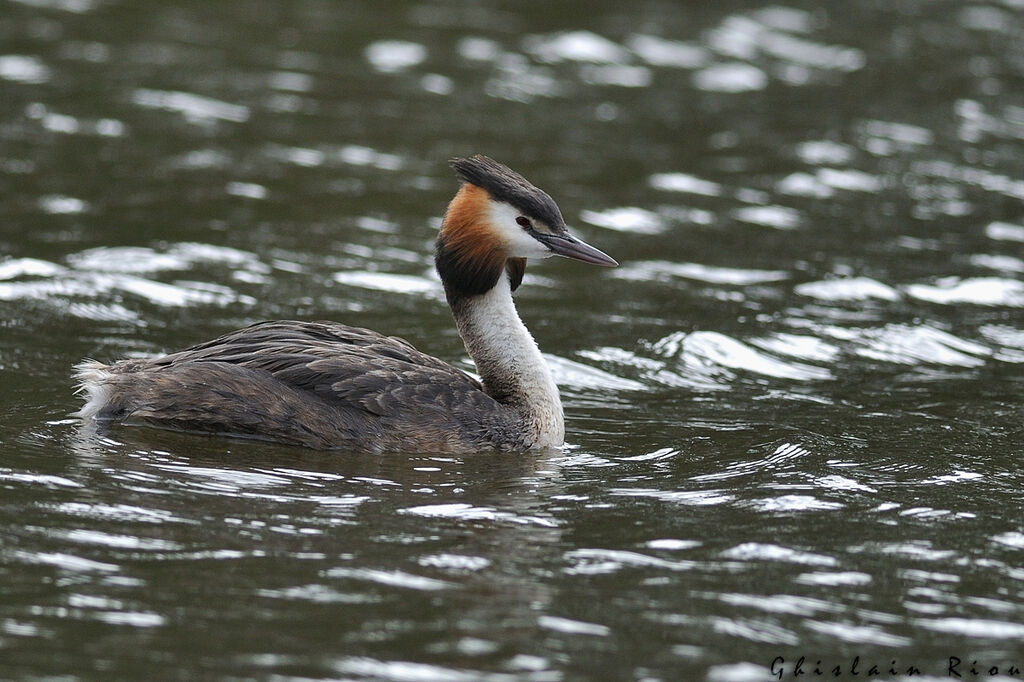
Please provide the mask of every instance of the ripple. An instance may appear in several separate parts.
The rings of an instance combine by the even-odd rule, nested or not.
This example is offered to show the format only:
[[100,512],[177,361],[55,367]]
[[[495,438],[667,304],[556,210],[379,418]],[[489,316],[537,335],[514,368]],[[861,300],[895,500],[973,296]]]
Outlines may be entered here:
[[845,586],[850,587],[870,584],[873,581],[871,575],[866,573],[850,571],[831,572],[823,571],[799,574],[794,580],[801,584],[815,586],[840,587]]
[[646,386],[642,383],[618,376],[588,365],[550,354],[543,354],[553,374],[557,384],[561,386],[570,386],[575,388],[617,391],[634,391],[645,390]]
[[431,294],[435,297],[439,295],[437,283],[425,277],[390,273],[360,271],[334,273],[333,279],[342,284],[381,291],[405,294]]
[[636,552],[621,550],[583,548],[566,552],[564,558],[572,565],[564,570],[567,574],[580,575],[598,575],[616,572],[626,567],[635,568],[655,568],[676,571],[688,571],[698,566],[697,562],[691,561],[668,560]]
[[160,614],[149,612],[119,611],[100,611],[95,613],[95,618],[105,623],[113,625],[125,625],[138,628],[153,627],[158,627],[166,624],[166,619]]
[[679,455],[680,451],[676,449],[667,447],[663,447],[650,452],[636,455],[616,458],[618,461],[627,462],[651,461],[658,462],[663,462],[671,459]]
[[800,213],[794,209],[787,207],[775,205],[767,205],[763,206],[751,206],[732,210],[731,215],[738,221],[784,230],[796,229],[801,223]]
[[968,303],[987,306],[999,306],[1024,307],[1024,281],[993,277],[982,277],[962,279],[958,277],[946,277],[936,281],[934,285],[916,284],[908,285],[905,289],[911,297],[934,303],[945,304]]
[[48,488],[83,488],[82,484],[67,478],[59,476],[46,474],[39,474],[15,471],[10,469],[0,468],[0,481],[5,481],[30,484],[42,486]]
[[[359,216],[355,221],[355,225],[361,229],[372,232],[387,234],[394,234],[398,232],[399,228],[398,224],[393,221],[373,216]],[[422,257],[419,253],[411,262],[418,262]],[[401,260],[409,260],[406,257]]]
[[866,120],[861,123],[861,128],[865,134],[873,137],[885,139],[915,147],[934,144],[934,133],[927,128],[920,126],[906,123],[880,120]]
[[777,445],[769,455],[758,459],[741,461],[730,464],[723,470],[712,473],[692,476],[691,481],[716,481],[751,475],[766,470],[776,470],[786,467],[792,462],[811,454],[810,450],[798,444],[787,442],[782,442]]
[[580,76],[582,81],[590,85],[605,86],[634,87],[646,87],[650,85],[653,79],[653,74],[647,67],[615,64],[611,65],[600,65],[588,64],[580,67]]
[[73,197],[62,195],[49,195],[40,198],[38,203],[41,210],[52,215],[70,215],[83,213],[89,210],[89,204],[83,200]]
[[651,549],[657,549],[673,551],[685,550],[701,546],[702,542],[694,540],[684,540],[672,538],[662,538],[648,541],[645,545]]
[[324,572],[325,577],[338,578],[346,578],[367,581],[390,587],[397,587],[421,591],[436,591],[448,589],[456,585],[446,581],[420,576],[397,570],[388,571],[364,568],[335,567]]
[[901,647],[908,646],[912,643],[911,639],[887,632],[877,626],[856,624],[844,622],[825,622],[809,620],[804,622],[808,629],[821,634],[833,637],[844,642],[875,645],[882,647]]
[[321,584],[308,584],[279,589],[261,589],[257,591],[258,595],[266,598],[301,601],[320,604],[359,604],[374,603],[380,600],[373,595],[341,592]]
[[327,156],[326,152],[316,149],[275,145],[269,145],[266,151],[266,155],[278,161],[292,164],[300,167],[311,168],[321,166],[325,163]]
[[468,36],[460,39],[456,45],[459,55],[468,60],[484,62],[496,62],[503,52],[501,45],[497,42],[493,40],[476,36]]
[[51,277],[63,273],[66,269],[52,262],[31,258],[0,260],[0,280],[13,279],[19,277],[28,276]]
[[863,68],[866,63],[866,56],[862,50],[818,43],[780,32],[766,31],[759,41],[760,50],[773,57],[820,69],[844,72],[852,72]]
[[928,630],[970,637],[988,639],[1013,639],[1018,640],[1024,638],[1024,624],[1001,621],[981,619],[957,618],[926,619],[919,619],[914,623]]
[[370,166],[381,170],[394,171],[402,169],[405,165],[403,158],[399,155],[381,152],[369,147],[358,145],[346,145],[337,150],[337,157],[345,164],[357,166]]
[[599,636],[603,637],[611,634],[611,630],[608,626],[592,623],[584,622],[566,618],[545,615],[538,618],[538,624],[541,628],[558,632],[565,634],[576,634],[592,636]]
[[[947,474],[935,476],[920,480],[920,485],[947,485],[951,483],[960,483],[974,481],[979,481],[984,478],[983,474],[968,471],[954,470],[951,474]],[[902,513],[907,513],[911,510],[907,511]]]
[[[949,560],[956,556],[956,552],[950,550],[932,549],[930,541],[912,541],[901,543],[874,543],[867,547],[884,556],[893,556],[922,561],[941,562]],[[857,551],[858,548],[851,548],[851,551]]]
[[694,86],[698,89],[711,92],[732,93],[750,92],[762,90],[768,86],[768,76],[764,71],[752,65],[742,62],[728,62],[713,65],[696,72],[693,78]]
[[723,188],[720,184],[699,178],[695,176],[683,173],[660,173],[650,176],[648,181],[651,187],[659,190],[717,197],[723,193]]
[[293,480],[285,476],[266,472],[232,469],[226,469],[178,464],[165,464],[157,463],[152,466],[158,470],[181,474],[185,474],[201,480],[206,486],[215,491],[236,493],[248,489],[260,489],[277,488],[291,484]]
[[614,496],[621,496],[643,498],[651,498],[666,502],[688,506],[696,506],[700,507],[713,506],[730,503],[736,499],[734,495],[728,494],[721,490],[663,490],[648,488],[612,488],[607,492]]
[[55,535],[62,536],[70,542],[120,549],[129,549],[143,551],[175,551],[184,549],[184,546],[177,542],[160,538],[149,538],[130,535],[114,534],[96,530],[80,528],[66,531],[57,531]]
[[889,301],[898,301],[901,297],[899,291],[894,288],[873,279],[865,277],[850,277],[802,283],[796,286],[794,290],[797,294],[827,301],[861,301],[874,298]]
[[110,276],[92,280],[100,287],[110,290],[121,290],[135,295],[156,305],[168,307],[185,307],[196,304],[214,304],[225,305],[237,302],[251,305],[257,302],[252,297],[241,296],[228,287],[211,283],[183,281],[172,284],[168,284],[131,276]]
[[225,191],[228,195],[256,199],[265,199],[267,195],[268,191],[266,187],[256,183],[233,181],[225,185]]
[[978,143],[990,136],[1020,140],[1024,139],[1024,119],[1021,115],[1020,108],[1010,105],[1005,105],[999,114],[988,113],[983,105],[979,101],[963,99],[957,101],[954,108],[956,114],[959,118],[959,135],[962,140],[972,143]]
[[[0,283],[0,300],[52,300],[73,297],[93,298],[117,291],[129,293],[156,305],[168,307],[184,307],[196,304],[208,304],[225,305],[232,303],[255,304],[255,299],[237,293],[228,287],[212,283],[189,281],[180,281],[170,284],[126,274],[104,274],[93,272],[76,272],[63,276],[47,279],[8,283]],[[135,320],[137,315],[118,304],[94,306],[69,304],[62,302],[62,310],[90,318],[96,313],[97,318]]]
[[527,36],[523,42],[524,50],[540,61],[547,63],[557,63],[566,61],[617,64],[625,64],[629,59],[628,51],[620,45],[590,31],[581,30],[551,34]]
[[903,324],[889,324],[882,328],[850,329],[826,325],[818,330],[825,335],[851,343],[856,355],[882,361],[906,365],[936,364],[957,367],[978,367],[986,364],[983,358],[992,355],[991,349],[986,346],[960,338],[929,326],[914,326]]
[[85,572],[118,572],[121,568],[115,564],[96,561],[65,553],[53,552],[33,552],[18,550],[13,553],[14,558],[27,563],[51,565],[74,573]]
[[708,42],[713,49],[727,56],[745,59],[752,59],[759,56],[768,57],[793,64],[823,70],[850,72],[862,69],[866,62],[866,54],[858,49],[815,42],[796,34],[805,33],[811,24],[810,14],[790,8],[771,7],[746,15],[729,15],[709,33]]
[[809,495],[783,495],[778,497],[765,498],[750,501],[749,505],[758,511],[769,512],[781,512],[785,513],[792,512],[821,511],[841,509],[844,505],[840,503],[825,501]]
[[969,262],[976,267],[988,269],[1006,273],[1024,273],[1024,259],[1009,256],[985,254],[975,254],[970,257]]
[[848,145],[826,140],[815,140],[803,142],[797,145],[795,150],[798,157],[804,162],[812,165],[833,164],[846,164],[854,159],[854,149]]
[[351,507],[356,507],[371,499],[367,496],[345,495],[340,496],[330,495],[306,495],[302,498],[334,510]]
[[806,552],[778,545],[753,542],[748,542],[736,546],[721,553],[725,558],[747,561],[774,561],[804,565],[835,566],[839,562],[833,557],[827,556],[810,552]]
[[285,91],[306,93],[313,90],[314,83],[314,79],[311,75],[304,73],[292,71],[276,71],[267,74],[267,86],[272,89]]
[[600,227],[617,231],[639,234],[659,234],[668,229],[663,219],[657,214],[651,211],[635,207],[622,207],[596,211],[585,210],[580,212],[580,218],[587,223]]
[[879,192],[883,187],[883,182],[879,177],[854,169],[821,168],[816,171],[816,179],[823,185],[837,189],[843,190],[865,192]]
[[1024,533],[1015,531],[1008,532],[996,535],[991,538],[993,542],[1016,549],[1024,549]]
[[0,55],[0,79],[29,84],[38,84],[48,82],[52,76],[51,70],[38,57],[22,55]]
[[785,177],[776,184],[776,190],[782,194],[818,198],[831,198],[835,193],[834,189],[828,186],[814,175],[803,172],[796,172]]
[[429,73],[422,76],[420,80],[420,85],[424,91],[437,95],[445,96],[451,94],[455,88],[455,81],[443,75],[434,73]]
[[769,337],[750,339],[752,345],[777,355],[782,355],[815,362],[828,363],[833,362],[840,354],[840,348],[817,337],[780,332]]
[[582,350],[577,353],[581,356],[599,362],[608,362],[649,371],[657,371],[664,368],[665,363],[657,360],[640,356],[633,352],[625,349],[614,347],[602,347],[592,350]]
[[715,596],[717,599],[727,604],[747,607],[772,613],[808,615],[820,612],[836,612],[842,610],[842,607],[834,603],[810,597],[785,594],[766,595],[762,594],[723,593]]
[[189,260],[178,254],[162,253],[148,247],[121,246],[123,247],[99,247],[68,255],[67,260],[72,267],[81,270],[90,270],[111,273],[151,273],[168,270],[187,270],[191,264]]
[[485,557],[450,554],[445,553],[420,557],[417,562],[420,566],[439,568],[457,571],[479,571],[491,565],[491,561]]
[[1024,329],[1003,325],[990,324],[980,327],[979,331],[985,339],[1002,346],[993,356],[997,359],[1005,362],[1024,363]]
[[550,67],[538,67],[533,65],[522,55],[506,53],[495,64],[496,73],[485,83],[485,92],[490,96],[516,102],[528,103],[539,97],[557,97],[565,92],[566,87],[554,74]]
[[639,261],[614,269],[612,276],[629,280],[657,280],[667,276],[701,281],[713,284],[722,284],[740,286],[777,282],[790,278],[786,271],[748,269],[713,266],[695,263],[660,261]]
[[[986,191],[993,192],[1024,201],[1024,181],[1015,176],[1011,176],[995,172],[985,168],[958,165],[947,161],[919,161],[911,164],[912,172],[925,176],[936,177],[963,184],[978,187]],[[1006,231],[1002,228],[996,228],[996,234],[1007,234],[1011,236],[989,237],[991,238],[1018,241],[1022,240],[1018,233],[1012,230]],[[999,225],[1006,225],[1009,223],[995,223]]]
[[363,657],[349,657],[337,661],[332,667],[339,673],[346,676],[354,676],[360,679],[387,680],[393,682],[512,682],[522,678],[509,674],[466,670],[423,663],[402,661],[384,661]]
[[[1010,32],[1014,22],[1011,15],[996,7],[970,6],[962,9],[959,14],[959,21],[965,28],[982,31],[1005,32]],[[1007,1],[1006,5],[1012,7],[1011,3]]]
[[394,40],[385,40],[372,43],[365,48],[364,55],[373,68],[382,73],[395,73],[407,70],[422,63],[427,58],[427,49],[424,45],[408,41]]
[[762,682],[765,678],[765,666],[761,664],[742,662],[741,663],[721,664],[709,666],[706,673],[706,682]]
[[1024,225],[995,221],[986,226],[985,231],[985,235],[989,238],[994,240],[1005,241],[1024,242]]
[[65,278],[57,278],[49,280],[7,283],[0,283],[0,300],[31,300],[48,299],[53,297],[82,295],[81,296],[95,295],[96,290],[87,283]]
[[633,34],[626,39],[626,46],[651,66],[693,69],[706,65],[710,59],[710,54],[705,48],[693,43],[671,40],[652,35],[642,34]]
[[838,475],[829,475],[814,478],[815,485],[831,490],[868,492],[871,493],[878,493],[877,489],[860,483],[853,479]]
[[432,518],[446,518],[470,521],[491,521],[508,522],[521,525],[534,525],[553,528],[560,524],[554,519],[534,516],[520,516],[512,512],[501,511],[491,507],[480,507],[465,503],[441,503],[443,504],[422,505],[400,509],[399,513]]
[[689,333],[675,332],[653,343],[652,350],[665,357],[675,358],[688,368],[698,372],[722,368],[740,370],[766,376],[802,381],[831,380],[832,374],[829,369],[793,362],[787,362],[760,352],[737,340],[717,332],[698,331]]
[[51,507],[57,512],[78,518],[87,518],[106,521],[115,521],[129,523],[146,523],[153,524],[176,523],[195,523],[177,516],[169,511],[152,508],[146,508],[123,504],[88,503],[80,502],[66,502]]
[[80,14],[86,13],[96,8],[98,4],[98,0],[13,0],[21,4],[33,7],[57,10]]
[[250,119],[250,110],[246,106],[228,103],[216,99],[187,92],[138,89],[132,92],[132,102],[137,105],[146,108],[163,110],[182,114],[189,122],[206,123],[220,121],[243,123]]
[[171,245],[162,251],[147,247],[126,246],[122,247],[99,247],[69,255],[67,259],[75,269],[123,273],[149,273],[167,270],[187,270],[200,263],[223,264],[245,268],[262,274],[271,271],[254,253],[229,247],[193,242],[182,242]]

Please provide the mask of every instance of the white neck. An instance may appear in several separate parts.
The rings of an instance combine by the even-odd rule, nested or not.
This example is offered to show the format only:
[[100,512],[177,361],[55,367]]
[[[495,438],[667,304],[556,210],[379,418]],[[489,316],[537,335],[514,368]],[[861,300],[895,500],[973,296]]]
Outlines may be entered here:
[[518,315],[512,298],[511,287],[506,273],[502,272],[496,285],[484,294],[459,299],[452,307],[460,334],[482,380],[487,393],[503,404],[519,413],[525,421],[525,428],[532,434],[535,447],[558,447],[564,441],[564,420],[558,389],[536,343]]

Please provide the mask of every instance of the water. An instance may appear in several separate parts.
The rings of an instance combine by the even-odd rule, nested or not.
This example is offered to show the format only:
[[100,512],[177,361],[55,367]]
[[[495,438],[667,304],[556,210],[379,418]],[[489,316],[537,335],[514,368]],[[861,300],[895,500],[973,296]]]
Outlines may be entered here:
[[[807,679],[896,679],[948,679],[950,661],[965,679],[1024,668],[1023,474],[1024,200],[1024,8],[1019,1],[762,3],[564,2],[541,7],[498,3],[128,3],[97,0],[9,0],[0,5],[0,482],[0,679],[713,680],[793,679],[799,657]],[[258,319],[328,318],[404,336],[423,350],[469,368],[431,268],[430,244],[456,183],[444,160],[481,151],[507,162],[554,195],[575,231],[623,263],[613,272],[556,261],[531,266],[517,300],[563,388],[569,444],[562,452],[444,457],[416,452],[374,458],[134,429],[90,435],[75,422],[70,367],[82,358],[140,357],[180,348]]]

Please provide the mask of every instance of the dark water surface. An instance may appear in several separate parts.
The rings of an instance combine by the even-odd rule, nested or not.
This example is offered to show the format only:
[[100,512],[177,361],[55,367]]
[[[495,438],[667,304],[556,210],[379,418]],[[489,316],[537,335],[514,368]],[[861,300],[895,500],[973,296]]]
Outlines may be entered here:
[[[205,679],[500,680],[769,680],[776,656],[786,680],[804,655],[804,680],[880,678],[946,679],[951,656],[966,680],[1024,669],[1024,372],[1024,5],[1020,2],[567,2],[547,3],[0,0],[0,679]],[[576,232],[623,263],[614,272],[553,260],[531,266],[517,301],[563,387],[569,445],[562,451],[517,455],[364,457],[135,429],[90,435],[75,422],[70,367],[79,360],[145,356],[183,347],[256,320],[329,318],[406,337],[423,350],[459,364],[466,361],[429,259],[439,217],[457,185],[444,160],[481,151],[507,162],[553,194]]]

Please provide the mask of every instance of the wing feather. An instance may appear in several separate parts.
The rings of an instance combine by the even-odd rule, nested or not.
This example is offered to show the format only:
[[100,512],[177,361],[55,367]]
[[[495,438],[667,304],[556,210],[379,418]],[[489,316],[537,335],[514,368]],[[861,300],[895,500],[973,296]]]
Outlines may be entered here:
[[[484,392],[479,382],[451,365],[419,351],[402,339],[335,322],[262,322],[152,361],[126,361],[111,368],[122,374],[132,374],[134,383],[145,377],[148,382],[126,411],[137,421],[180,428],[227,433],[235,432],[322,447],[351,447],[374,450],[404,448],[466,451],[487,444],[496,447],[517,441],[516,416]],[[191,396],[185,405],[181,396]]]

